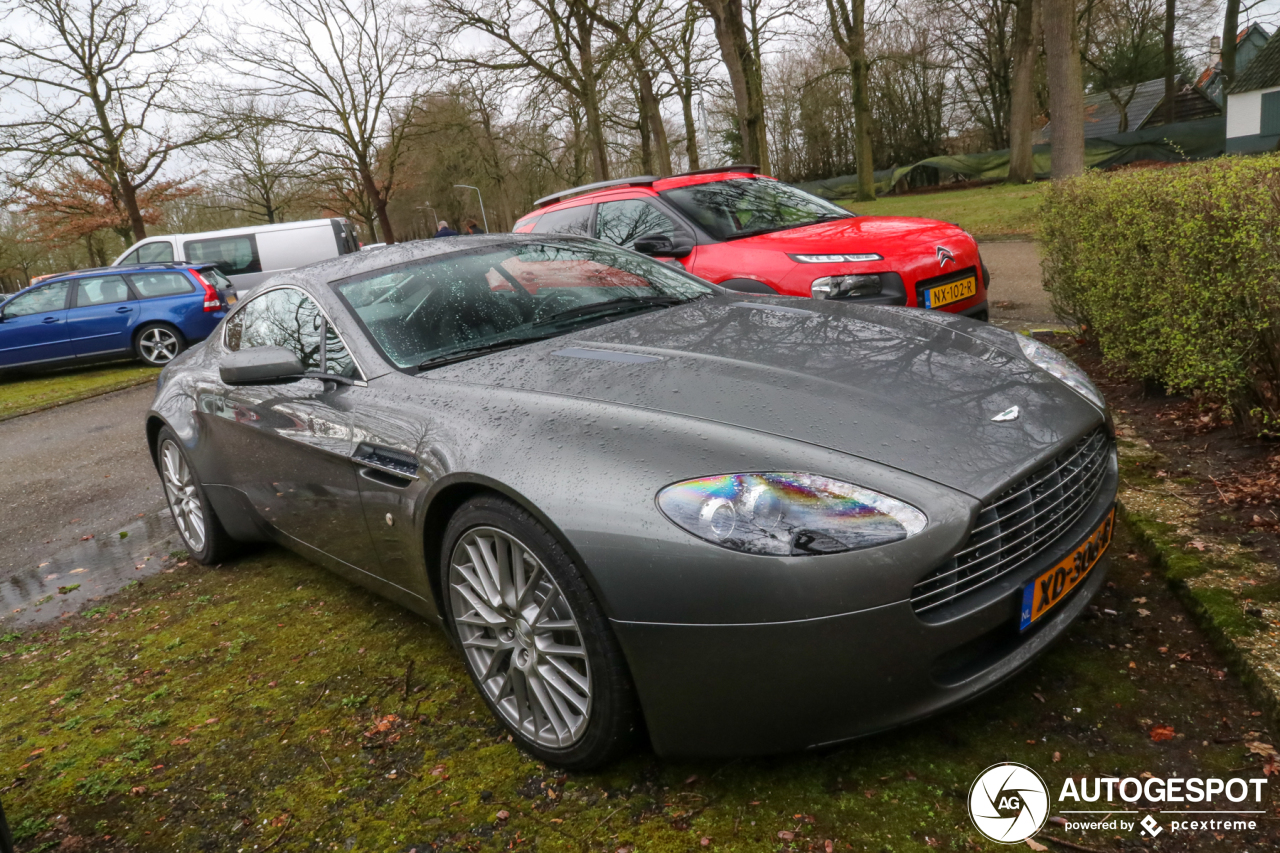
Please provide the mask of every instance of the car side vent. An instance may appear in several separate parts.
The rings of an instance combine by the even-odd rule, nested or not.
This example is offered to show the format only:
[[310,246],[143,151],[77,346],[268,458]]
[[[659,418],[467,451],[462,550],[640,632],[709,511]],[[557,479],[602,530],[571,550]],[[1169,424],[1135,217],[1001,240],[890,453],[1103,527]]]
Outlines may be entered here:
[[913,608],[918,614],[937,608],[1013,572],[1047,549],[1084,514],[1096,498],[1106,477],[1112,445],[1103,427],[1098,427],[1025,479],[1011,485],[984,505],[966,542],[949,560],[914,586],[911,599]]

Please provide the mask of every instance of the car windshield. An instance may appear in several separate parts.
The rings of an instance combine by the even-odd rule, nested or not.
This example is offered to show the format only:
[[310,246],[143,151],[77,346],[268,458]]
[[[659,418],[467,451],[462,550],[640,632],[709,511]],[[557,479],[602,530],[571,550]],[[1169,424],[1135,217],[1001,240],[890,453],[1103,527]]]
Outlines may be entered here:
[[834,219],[851,218],[853,214],[834,204],[789,185],[768,179],[756,178],[740,178],[704,183],[664,191],[660,195],[703,228],[714,238],[722,241],[794,228]]
[[533,340],[568,333],[588,325],[696,299],[714,292],[693,276],[643,256],[590,241],[566,239],[512,244],[424,259],[342,281],[335,288],[388,359],[401,369],[432,366]]

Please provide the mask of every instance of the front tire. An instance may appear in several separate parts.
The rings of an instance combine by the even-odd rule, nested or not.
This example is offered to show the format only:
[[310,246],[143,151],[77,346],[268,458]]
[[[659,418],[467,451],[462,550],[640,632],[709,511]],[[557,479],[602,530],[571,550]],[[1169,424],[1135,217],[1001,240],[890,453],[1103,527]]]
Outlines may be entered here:
[[186,348],[186,341],[177,329],[166,324],[153,324],[144,327],[140,330],[135,341],[135,352],[138,358],[149,365],[159,367],[165,366]]
[[452,516],[444,538],[443,561],[449,622],[463,653],[467,669],[489,708],[521,747],[542,761],[572,769],[589,769],[610,762],[630,744],[636,728],[636,711],[630,677],[620,649],[604,615],[577,567],[555,537],[526,510],[498,496],[483,496],[468,501]]
[[216,564],[233,554],[237,544],[223,528],[179,440],[169,427],[163,427],[157,437],[157,464],[170,510],[181,538],[192,558],[203,564]]

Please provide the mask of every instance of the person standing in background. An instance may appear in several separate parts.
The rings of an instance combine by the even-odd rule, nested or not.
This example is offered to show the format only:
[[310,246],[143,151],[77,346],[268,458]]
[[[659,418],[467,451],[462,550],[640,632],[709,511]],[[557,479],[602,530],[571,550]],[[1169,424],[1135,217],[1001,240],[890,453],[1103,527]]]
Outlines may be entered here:
[[468,219],[465,225],[466,233],[469,235],[475,235],[486,234],[485,230],[481,227],[477,221],[473,219]]
[[441,220],[437,224],[437,231],[434,236],[438,238],[443,237],[459,236],[459,233],[449,227],[447,221]]

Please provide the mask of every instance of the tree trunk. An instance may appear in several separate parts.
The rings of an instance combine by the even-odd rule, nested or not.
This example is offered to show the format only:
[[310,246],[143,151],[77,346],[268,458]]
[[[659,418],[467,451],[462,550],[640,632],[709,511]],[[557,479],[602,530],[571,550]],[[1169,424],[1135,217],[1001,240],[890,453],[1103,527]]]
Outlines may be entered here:
[[1225,105],[1227,91],[1236,76],[1237,35],[1239,24],[1240,0],[1226,0],[1221,49],[1221,75],[1223,83],[1222,93]]
[[637,125],[640,137],[641,159],[640,169],[642,174],[649,175],[654,174],[654,168],[652,147],[651,126],[649,120],[648,105],[641,96],[638,100],[638,121]]
[[712,18],[715,32],[734,95],[744,159],[754,162],[766,175],[769,170],[761,72],[746,31],[741,0],[700,0]]
[[686,137],[685,142],[685,148],[690,172],[700,170],[700,164],[697,137],[697,124],[693,107],[693,90],[692,86],[679,85],[678,89],[680,93]]
[[659,177],[672,175],[670,148],[661,114],[661,104],[654,91],[652,74],[644,65],[644,59],[636,45],[637,77],[641,103],[644,109],[644,118],[648,124],[653,144],[653,157],[656,162],[656,173]]
[[1051,127],[1051,175],[1054,181],[1082,174],[1084,170],[1084,103],[1081,62],[1076,27],[1075,6],[1073,0],[1044,0],[1043,24],[1048,70]]
[[1164,54],[1164,74],[1165,80],[1164,93],[1164,120],[1166,124],[1174,124],[1176,114],[1175,103],[1176,94],[1175,87],[1175,75],[1176,67],[1175,44],[1176,0],[1166,0],[1163,50]]
[[854,31],[849,34],[848,49],[853,92],[855,128],[855,155],[858,177],[857,200],[862,201],[874,201],[876,197],[874,185],[874,161],[871,137],[871,126],[872,118],[868,91],[870,68],[866,56],[865,33],[865,0],[852,0],[851,9]]
[[1033,156],[1033,129],[1035,102],[1034,77],[1039,51],[1041,20],[1041,0],[1019,0],[1015,15],[1009,128],[1010,146],[1009,183],[1024,184],[1035,180]]
[[366,195],[376,215],[378,226],[382,236],[382,242],[388,245],[395,243],[395,236],[387,212],[387,200],[385,195],[377,186],[370,169],[366,163],[360,163],[359,168],[361,180],[364,186]]
[[126,211],[135,242],[146,239],[147,235],[144,221],[138,204],[136,190],[128,174],[116,171],[115,176],[121,199]]
[[586,115],[588,140],[591,147],[594,180],[598,182],[608,180],[610,176],[607,145],[594,81],[588,80],[584,94],[583,107]]

